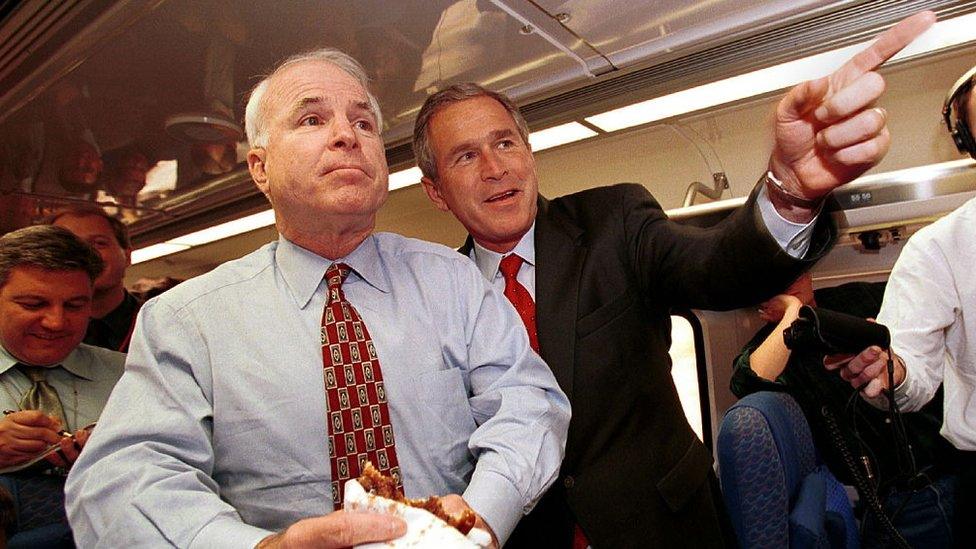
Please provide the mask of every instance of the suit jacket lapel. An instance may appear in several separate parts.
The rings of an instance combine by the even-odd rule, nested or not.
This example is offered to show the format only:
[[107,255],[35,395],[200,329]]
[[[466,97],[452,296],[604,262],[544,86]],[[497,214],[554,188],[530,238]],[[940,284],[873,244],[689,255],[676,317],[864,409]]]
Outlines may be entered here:
[[535,228],[536,278],[536,308],[537,330],[541,354],[548,364],[561,388],[571,399],[573,387],[573,370],[575,355],[575,323],[577,316],[578,292],[582,267],[587,251],[581,242],[582,230],[549,209],[549,201],[540,196]]

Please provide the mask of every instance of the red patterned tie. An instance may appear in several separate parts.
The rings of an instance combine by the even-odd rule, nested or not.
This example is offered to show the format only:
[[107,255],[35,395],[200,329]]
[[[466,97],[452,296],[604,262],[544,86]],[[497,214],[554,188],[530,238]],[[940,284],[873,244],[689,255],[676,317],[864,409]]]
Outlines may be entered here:
[[523,262],[522,258],[514,253],[502,258],[499,268],[505,280],[504,296],[512,303],[522,320],[528,334],[532,348],[538,352],[539,348],[537,336],[535,303],[528,291],[517,279],[518,272]]
[[[533,349],[538,353],[538,347],[535,303],[528,291],[517,279],[517,274],[523,262],[522,258],[514,253],[502,258],[499,269],[505,280],[504,294],[514,306],[525,326]],[[578,524],[575,524],[572,546],[573,549],[585,549],[589,547],[589,543],[584,533]]]
[[346,300],[341,286],[351,270],[347,264],[339,263],[331,265],[326,273],[329,295],[324,311],[321,332],[329,430],[329,452],[331,465],[332,493],[335,509],[341,509],[345,482],[360,475],[364,464],[368,459],[379,471],[394,477],[402,489],[402,483],[380,364],[371,338],[364,323],[355,308]]

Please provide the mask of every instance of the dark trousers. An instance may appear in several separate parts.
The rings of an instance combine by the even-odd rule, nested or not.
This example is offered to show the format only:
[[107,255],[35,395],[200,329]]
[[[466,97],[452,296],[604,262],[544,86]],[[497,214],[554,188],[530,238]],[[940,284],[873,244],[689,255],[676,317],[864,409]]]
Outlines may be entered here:
[[[957,475],[943,475],[929,485],[915,489],[896,490],[882,500],[885,511],[898,531],[912,547],[920,547],[936,549],[945,549],[953,547],[953,525],[958,479]],[[862,547],[866,549],[882,548],[890,546],[887,536],[872,513],[867,512],[862,523]]]
[[956,507],[954,525],[954,538],[956,547],[971,547],[974,539],[976,539],[976,452],[960,452],[956,458],[956,470],[958,478],[957,494],[955,500]]

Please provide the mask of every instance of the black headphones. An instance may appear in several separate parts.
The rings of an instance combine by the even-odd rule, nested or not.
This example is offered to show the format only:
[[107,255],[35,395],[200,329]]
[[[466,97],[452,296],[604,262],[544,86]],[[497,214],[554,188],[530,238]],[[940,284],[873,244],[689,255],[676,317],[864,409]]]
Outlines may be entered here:
[[959,151],[976,159],[976,143],[967,121],[957,113],[954,123],[952,115],[953,105],[960,96],[972,89],[976,78],[976,66],[960,77],[950,89],[943,106],[942,113],[948,129]]

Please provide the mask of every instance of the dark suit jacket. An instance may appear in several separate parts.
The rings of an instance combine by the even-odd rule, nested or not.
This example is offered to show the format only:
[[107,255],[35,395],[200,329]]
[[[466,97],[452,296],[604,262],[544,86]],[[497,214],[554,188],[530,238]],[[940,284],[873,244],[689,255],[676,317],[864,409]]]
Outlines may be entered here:
[[[574,521],[580,524],[594,548],[663,546],[716,547],[725,545],[730,535],[712,467],[712,457],[686,422],[670,373],[670,312],[673,307],[728,309],[757,303],[785,287],[810,265],[810,261],[796,261],[783,252],[765,228],[753,195],[748,203],[715,227],[704,229],[673,224],[645,188],[632,183],[592,189],[548,201],[540,197],[535,229],[537,326],[541,354],[572,403],[573,415],[560,477],[511,537],[507,547],[570,547]],[[808,256],[817,257],[830,247],[834,232],[829,222],[819,222]],[[470,241],[461,251],[470,251]]]

